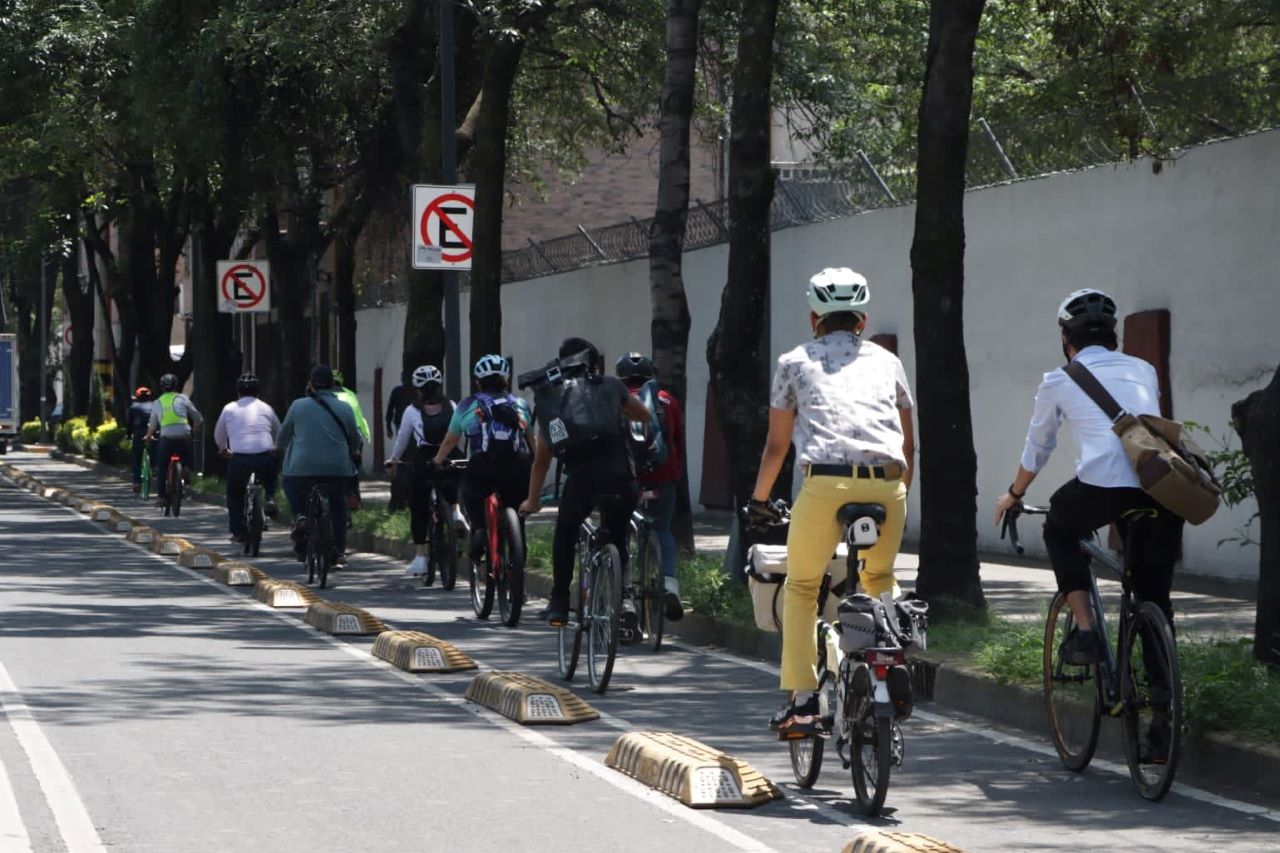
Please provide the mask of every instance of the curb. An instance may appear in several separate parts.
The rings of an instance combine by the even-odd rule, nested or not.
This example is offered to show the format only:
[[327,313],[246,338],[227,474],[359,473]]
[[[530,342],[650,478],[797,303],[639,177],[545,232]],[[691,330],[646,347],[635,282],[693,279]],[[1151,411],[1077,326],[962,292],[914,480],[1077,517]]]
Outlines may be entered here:
[[[924,681],[932,683],[932,691],[921,691],[921,700],[1010,727],[1050,746],[1043,696],[1038,690],[1001,682],[984,673],[964,668],[944,657],[925,656],[919,659],[925,666]],[[1229,736],[1212,733],[1185,736],[1176,780],[1230,796],[1267,805],[1280,801],[1280,747],[1247,742]],[[668,625],[672,637],[691,645],[719,647],[736,654],[777,664],[780,658],[781,636],[750,625],[739,625],[687,610],[679,625]],[[349,548],[409,560],[415,552],[411,544],[353,529],[348,535]],[[1104,719],[1097,754],[1122,763],[1123,748],[1119,726]],[[84,468],[119,477],[118,468],[68,454],[50,455]],[[550,576],[530,571],[524,580],[527,593],[545,597],[551,590]],[[196,500],[225,506],[222,496],[197,494]]]

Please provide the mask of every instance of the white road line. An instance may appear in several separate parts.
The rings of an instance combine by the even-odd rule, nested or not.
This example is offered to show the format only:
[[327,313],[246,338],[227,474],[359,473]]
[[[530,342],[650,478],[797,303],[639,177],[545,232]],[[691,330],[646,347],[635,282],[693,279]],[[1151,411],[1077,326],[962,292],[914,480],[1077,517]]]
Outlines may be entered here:
[[105,853],[105,848],[67,771],[23,700],[4,665],[0,662],[0,703],[21,746],[26,754],[69,853]]
[[[246,597],[205,576],[139,547],[142,554],[182,574],[206,584],[232,599],[260,610],[283,623],[328,643],[352,657],[380,668],[407,684],[429,693],[449,704],[465,710],[500,727],[584,771],[684,822],[710,833],[738,850],[750,853],[779,853],[775,849],[723,823],[706,813],[693,810],[646,786],[574,750],[560,746],[546,735],[521,725],[452,693],[418,676],[409,674],[370,654],[264,603]],[[625,731],[636,729],[611,716],[608,724]]]
[[0,853],[30,853],[31,849],[29,835],[21,817],[11,784],[3,763],[0,763]]
[[[917,709],[914,716],[926,721],[1005,745],[1058,759],[1058,754],[1054,748],[1019,736],[976,725],[936,711],[924,711]],[[1280,810],[1270,808],[1225,797],[1193,786],[1175,782],[1171,788],[1171,792],[1202,802],[1280,823]],[[739,657],[729,652],[672,644],[692,654],[700,654],[777,675],[779,671],[778,667],[762,662]],[[1112,774],[1126,777],[1130,775],[1127,765],[1107,760],[1095,758],[1089,766]]]

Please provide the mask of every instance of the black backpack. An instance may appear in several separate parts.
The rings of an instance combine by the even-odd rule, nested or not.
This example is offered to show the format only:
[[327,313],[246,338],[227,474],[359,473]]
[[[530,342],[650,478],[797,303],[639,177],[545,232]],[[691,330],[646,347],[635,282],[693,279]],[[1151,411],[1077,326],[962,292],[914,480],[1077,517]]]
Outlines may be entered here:
[[553,360],[545,368],[520,375],[518,382],[520,388],[534,388],[537,419],[555,457],[563,458],[574,451],[608,437],[622,438],[621,414],[616,401],[604,390],[602,377],[587,370],[586,353],[569,358]]

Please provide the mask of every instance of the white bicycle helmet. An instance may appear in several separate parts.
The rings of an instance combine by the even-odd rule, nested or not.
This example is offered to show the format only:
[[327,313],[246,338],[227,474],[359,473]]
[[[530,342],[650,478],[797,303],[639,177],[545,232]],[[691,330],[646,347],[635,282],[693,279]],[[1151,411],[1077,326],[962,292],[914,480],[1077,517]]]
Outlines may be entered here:
[[864,315],[869,304],[869,287],[864,276],[846,267],[824,269],[810,279],[808,287],[808,299],[812,312],[821,317],[837,313],[852,313]]
[[488,354],[480,358],[476,363],[473,370],[473,374],[476,379],[481,379],[498,374],[509,381],[511,370],[509,362],[502,355]]
[[1073,292],[1066,297],[1060,305],[1057,312],[1058,322],[1060,326],[1071,330],[1096,326],[1114,328],[1117,321],[1117,305],[1109,295],[1097,289],[1085,288]]
[[443,377],[440,371],[435,367],[431,365],[422,365],[415,369],[412,375],[412,382],[415,388],[422,388],[431,383],[443,384]]

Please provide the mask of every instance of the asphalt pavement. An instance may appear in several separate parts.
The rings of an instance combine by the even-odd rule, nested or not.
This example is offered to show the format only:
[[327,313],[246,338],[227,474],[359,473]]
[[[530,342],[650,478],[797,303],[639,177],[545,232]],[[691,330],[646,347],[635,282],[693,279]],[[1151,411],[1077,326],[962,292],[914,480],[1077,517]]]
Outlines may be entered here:
[[[815,790],[803,793],[794,786],[785,748],[763,726],[780,699],[774,665],[677,643],[657,654],[640,647],[623,649],[607,696],[596,697],[579,681],[572,686],[603,715],[598,721],[567,727],[522,727],[462,699],[475,673],[409,675],[371,657],[372,637],[329,637],[302,622],[302,610],[274,610],[231,588],[132,545],[82,515],[22,491],[0,476],[0,704],[0,851],[201,851],[672,850],[838,851],[867,825],[925,833],[967,850],[1276,850],[1280,813],[1179,786],[1159,805],[1140,799],[1117,755],[1104,755],[1083,775],[1063,771],[1050,746],[929,705],[905,724],[907,764],[893,775],[886,817],[867,821],[852,809],[850,776],[830,756]],[[488,669],[517,670],[556,681],[555,634],[529,619],[514,631],[472,617],[465,581],[449,593],[404,578],[402,562],[357,553],[323,597],[367,609],[394,628],[422,630],[453,643]],[[692,810],[603,766],[604,755],[621,732],[673,730],[745,759],[783,787],[787,798],[753,810]],[[128,486],[67,463],[13,453],[6,460],[51,483],[112,504],[126,514],[231,556],[224,509],[188,503],[179,519],[167,519],[131,495]],[[256,565],[279,579],[306,580],[283,531],[270,531]]]

